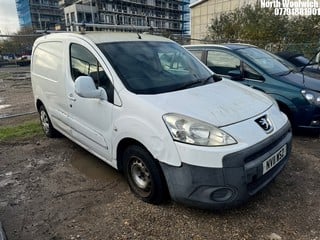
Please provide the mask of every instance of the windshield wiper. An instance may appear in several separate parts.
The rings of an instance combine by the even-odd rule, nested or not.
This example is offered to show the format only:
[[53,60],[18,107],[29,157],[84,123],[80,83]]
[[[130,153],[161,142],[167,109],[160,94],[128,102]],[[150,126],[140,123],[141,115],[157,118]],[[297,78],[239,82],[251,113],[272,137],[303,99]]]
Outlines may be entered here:
[[300,72],[303,72],[305,68],[309,65],[310,65],[313,60],[317,55],[320,51],[319,49],[312,57],[307,64],[304,65],[300,70]]
[[[222,77],[215,74],[213,75],[212,75],[214,82],[217,82],[222,80]],[[210,79],[210,78],[209,77],[209,79]]]
[[210,81],[212,78],[212,82],[217,82],[222,80],[222,77],[219,76],[215,74],[211,75],[207,78],[204,80],[202,80],[203,85],[204,85],[210,82]]
[[181,90],[189,88],[193,86],[201,84],[203,81],[201,80],[194,80],[196,81],[189,82],[176,89],[177,90]]
[[289,71],[283,72],[277,75],[280,76],[284,76],[289,74],[295,70],[293,69],[289,69]]
[[212,78],[214,80],[211,82],[217,82],[222,80],[222,77],[219,76],[215,74],[212,75],[211,74],[208,78],[204,79],[200,79],[190,82],[187,83],[178,88],[177,90],[181,90],[189,88],[196,85],[205,85],[209,83]]

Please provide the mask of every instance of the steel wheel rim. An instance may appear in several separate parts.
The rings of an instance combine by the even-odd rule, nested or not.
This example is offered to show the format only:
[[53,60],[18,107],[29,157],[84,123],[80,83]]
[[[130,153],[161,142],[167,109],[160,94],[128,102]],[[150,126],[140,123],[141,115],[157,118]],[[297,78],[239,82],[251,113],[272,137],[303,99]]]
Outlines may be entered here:
[[144,163],[140,158],[134,157],[131,160],[130,172],[131,172],[130,176],[134,185],[142,192],[142,194],[147,196],[150,194],[151,190],[151,185],[152,183],[149,171],[147,167],[146,167]]
[[48,133],[50,128],[49,121],[49,119],[46,113],[47,112],[41,111],[40,116],[42,127],[46,134],[47,133]]

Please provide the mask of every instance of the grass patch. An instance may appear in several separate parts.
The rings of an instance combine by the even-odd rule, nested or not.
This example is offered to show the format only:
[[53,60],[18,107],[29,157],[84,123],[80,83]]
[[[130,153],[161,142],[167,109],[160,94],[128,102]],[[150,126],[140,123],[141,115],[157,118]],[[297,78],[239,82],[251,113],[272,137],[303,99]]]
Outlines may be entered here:
[[0,127],[0,141],[20,139],[24,139],[32,137],[39,135],[43,135],[43,131],[38,120],[33,120],[32,121],[28,121],[18,125],[12,126],[4,126]]

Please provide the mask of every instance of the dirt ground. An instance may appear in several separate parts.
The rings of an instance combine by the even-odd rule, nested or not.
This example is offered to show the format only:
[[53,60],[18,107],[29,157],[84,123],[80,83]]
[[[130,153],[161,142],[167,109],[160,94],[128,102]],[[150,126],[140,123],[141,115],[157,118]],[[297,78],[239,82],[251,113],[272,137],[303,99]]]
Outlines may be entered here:
[[[64,137],[49,139],[44,136],[17,141],[0,142],[0,218],[9,240],[48,240],[70,239],[96,240],[113,239],[161,239],[165,240],[182,239],[260,240],[266,239],[299,240],[320,240],[320,136],[294,135],[292,153],[286,168],[269,187],[254,197],[242,207],[220,212],[210,212],[186,207],[171,201],[163,205],[157,206],[144,203],[133,196],[123,176],[107,165]],[[26,74],[19,80],[20,72],[28,73],[28,69],[19,68],[6,71],[0,68],[0,125],[11,125],[36,118],[36,114],[10,118],[1,118],[7,115],[34,111],[30,83]]]
[[14,142],[1,142],[0,150],[0,219],[10,240],[19,239],[29,240],[88,239],[223,239],[283,239],[316,240],[320,239],[320,138],[313,136],[294,136],[292,155],[285,169],[269,187],[254,197],[246,204],[240,208],[219,212],[210,212],[187,207],[170,201],[164,205],[156,206],[144,203],[133,196],[128,187],[123,176],[107,165],[64,137],[50,139],[43,137]]

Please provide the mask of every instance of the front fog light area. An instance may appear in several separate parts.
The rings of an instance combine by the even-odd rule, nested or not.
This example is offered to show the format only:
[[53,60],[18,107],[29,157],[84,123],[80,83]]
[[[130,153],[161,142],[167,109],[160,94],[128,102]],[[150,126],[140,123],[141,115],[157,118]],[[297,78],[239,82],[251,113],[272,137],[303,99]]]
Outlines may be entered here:
[[204,146],[222,146],[229,145],[237,143],[235,139],[231,136],[222,130],[210,124],[186,116],[170,113],[172,114],[167,114],[163,116],[164,121],[171,135],[174,140],[190,144]]
[[217,188],[217,189],[213,191],[210,197],[213,201],[220,202],[224,202],[228,201],[233,198],[235,194],[233,190],[230,188],[224,187],[220,187],[222,188]]
[[230,187],[232,186],[202,186],[198,188],[190,195],[190,199],[197,201],[197,199],[202,199],[202,201],[207,202],[226,203],[230,202],[229,203],[233,201],[239,197],[239,193],[236,188]]

